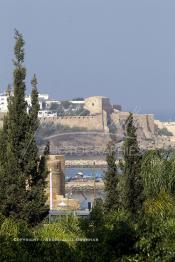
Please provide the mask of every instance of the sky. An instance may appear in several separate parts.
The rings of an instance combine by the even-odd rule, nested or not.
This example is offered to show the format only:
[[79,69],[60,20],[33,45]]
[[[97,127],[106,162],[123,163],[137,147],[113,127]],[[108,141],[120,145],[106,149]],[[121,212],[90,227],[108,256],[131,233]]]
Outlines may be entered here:
[[18,29],[23,34],[25,41],[25,65],[27,69],[27,92],[31,91],[30,81],[35,72],[39,82],[38,86],[40,93],[49,93],[53,99],[69,99],[79,97],[85,97],[97,95],[109,97],[112,103],[121,104],[124,110],[142,113],[154,113],[158,119],[175,120],[175,14],[175,0],[70,0],[0,0],[0,92],[5,90],[8,83],[12,83],[14,36],[14,28]]

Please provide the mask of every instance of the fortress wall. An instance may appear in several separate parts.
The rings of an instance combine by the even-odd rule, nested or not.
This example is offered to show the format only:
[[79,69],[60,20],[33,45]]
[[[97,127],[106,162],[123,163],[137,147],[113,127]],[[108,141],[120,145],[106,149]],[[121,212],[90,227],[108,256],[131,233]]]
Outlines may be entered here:
[[41,122],[44,123],[51,123],[65,125],[70,127],[74,127],[85,128],[88,130],[93,130],[104,131],[104,123],[102,118],[102,114],[96,114],[98,115],[84,116],[69,116],[57,117],[41,118]]
[[148,115],[149,114],[144,115],[134,114],[134,118],[138,123],[139,126],[143,128],[143,129],[147,136],[148,135],[149,137],[149,133],[155,134],[154,133],[155,129],[154,122],[154,116],[150,114]]
[[[134,114],[133,115],[134,119],[137,129],[138,127],[138,132],[143,131],[144,134],[146,138],[152,138],[152,137],[154,134],[154,116],[152,115]],[[111,118],[115,124],[119,124],[119,123],[124,125],[129,115],[129,112],[115,112],[111,114]]]
[[115,124],[119,123],[119,118],[120,120],[119,116],[119,112],[113,112],[111,115],[111,119]]
[[152,133],[156,132],[155,131],[155,126],[154,119],[154,115],[152,114],[146,115],[147,117],[147,122]]
[[112,112],[112,108],[109,98],[104,98],[106,97],[102,98],[102,109],[108,113],[106,114],[111,114]]

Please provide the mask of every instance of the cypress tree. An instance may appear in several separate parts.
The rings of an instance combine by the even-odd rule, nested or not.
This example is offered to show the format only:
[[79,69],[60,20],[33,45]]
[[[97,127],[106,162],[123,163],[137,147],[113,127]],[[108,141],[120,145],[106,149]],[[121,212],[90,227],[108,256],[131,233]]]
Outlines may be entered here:
[[[26,70],[23,64],[24,60],[24,41],[22,35],[17,31],[15,31],[15,38],[16,42],[14,50],[15,58],[13,62],[15,67],[13,75],[13,80],[14,92],[9,96],[8,105],[8,112],[4,120],[3,129],[0,138],[1,148],[3,148],[3,153],[1,150],[0,159],[0,183],[1,187],[0,192],[3,196],[0,202],[0,207],[3,213],[6,217],[13,216],[27,221],[31,225],[37,224],[44,218],[48,211],[45,205],[45,181],[47,174],[45,159],[41,161],[38,156],[38,151],[35,139],[35,133],[39,123],[38,122],[37,113],[39,109],[38,98],[38,94],[36,86],[37,82],[35,76],[32,82],[33,89],[32,90],[32,106],[28,114],[27,109],[27,104],[25,100],[25,82]],[[42,161],[42,171],[40,167],[41,163]]]
[[[14,215],[17,217],[23,218],[23,206],[25,205],[26,189],[26,179],[24,169],[25,171],[25,162],[21,161],[26,143],[26,135],[28,127],[28,117],[26,109],[27,107],[25,100],[25,82],[26,70],[23,65],[24,59],[24,41],[22,35],[15,31],[15,38],[16,42],[14,50],[15,58],[13,62],[15,67],[13,74],[13,81],[14,91],[13,95],[10,95],[8,103],[8,113],[4,120],[3,130],[1,135],[1,139],[3,147],[4,153],[3,151],[4,157],[1,153],[1,163],[3,178],[2,176],[1,186],[4,186],[3,190],[4,192],[3,203],[1,207],[2,212],[5,216],[9,216]],[[5,143],[2,139],[6,138]]]
[[40,107],[38,99],[37,80],[36,76],[34,73],[33,79],[31,81],[32,88],[31,97],[31,108],[29,109],[30,121],[31,126],[34,132],[36,132],[39,126],[38,114]]
[[37,84],[37,79],[35,74],[31,82],[32,87],[31,100],[31,107],[29,110],[29,117],[30,127],[28,132],[29,142],[30,143],[28,149],[26,153],[28,160],[28,166],[27,171],[30,178],[28,186],[29,186],[29,190],[27,190],[27,203],[25,206],[25,211],[27,223],[31,225],[35,225],[41,222],[45,217],[48,213],[48,206],[45,205],[47,199],[45,193],[46,183],[46,179],[48,174],[46,164],[46,160],[47,154],[45,154],[45,150],[40,158],[35,138],[36,132],[39,126],[38,114],[39,108]]
[[143,198],[143,186],[140,173],[141,173],[141,160],[142,158],[140,150],[138,144],[136,132],[136,127],[134,126],[134,122],[132,113],[130,113],[128,118],[126,121],[126,136],[124,144],[124,167],[125,183],[123,204],[126,209],[133,215],[135,215],[140,212],[142,208]]
[[105,187],[105,193],[106,193],[104,206],[106,211],[113,211],[118,209],[119,208],[119,204],[118,187],[117,189],[118,183],[118,174],[117,170],[116,159],[115,146],[114,141],[112,141],[108,143],[106,152],[107,170],[105,173],[105,177],[104,181]]

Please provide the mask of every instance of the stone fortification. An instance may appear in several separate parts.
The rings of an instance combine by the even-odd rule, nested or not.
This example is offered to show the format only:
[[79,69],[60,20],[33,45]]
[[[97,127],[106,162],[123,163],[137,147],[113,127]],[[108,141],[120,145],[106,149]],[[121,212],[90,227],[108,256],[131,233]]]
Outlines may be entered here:
[[103,115],[101,114],[92,115],[88,116],[69,116],[57,117],[41,118],[41,123],[53,123],[56,125],[58,124],[68,126],[72,128],[73,127],[86,128],[84,129],[90,130],[105,131],[107,127],[106,125],[107,123],[105,112]]
[[[87,109],[91,115],[85,116],[60,116],[44,117],[40,118],[41,123],[49,123],[57,125],[58,124],[71,127],[70,128],[76,127],[85,129],[88,131],[92,130],[102,132],[109,132],[111,124],[115,125],[118,135],[124,133],[124,128],[125,122],[129,114],[128,112],[123,112],[114,108],[111,104],[109,98],[100,96],[92,96],[94,97],[89,97],[84,100],[84,109]],[[138,136],[142,139],[153,139],[155,132],[154,127],[155,129],[154,117],[150,113],[149,115],[145,114],[134,114],[134,118],[137,129]],[[167,125],[167,130],[174,130],[174,125]],[[3,119],[3,115],[0,115],[0,119]]]
[[84,108],[88,110],[91,114],[102,114],[103,109],[107,114],[110,114],[112,111],[112,106],[111,106],[109,98],[104,97],[100,96],[96,96],[92,97],[89,97],[85,99],[85,101]]
[[[155,130],[153,129],[155,128],[154,121],[154,116],[150,114],[133,114],[135,125],[137,128],[137,132],[139,137],[147,139],[152,139],[154,135]],[[125,112],[117,111],[119,112],[114,112],[111,114],[111,118],[112,122],[116,125],[118,132],[122,135],[125,129],[125,122],[129,115],[129,112]]]
[[[120,134],[122,135],[124,131],[124,127],[126,120],[129,115],[129,112],[123,112],[119,110],[115,110],[111,104],[109,98],[99,96],[95,96],[93,97],[89,97],[85,99],[85,108],[92,114],[97,113],[102,115],[103,125],[105,131],[108,131],[111,124],[115,125],[117,129],[118,135]],[[145,139],[152,139],[154,135],[155,132],[154,117],[152,114],[133,114],[136,127],[137,127],[137,132],[139,137]],[[91,126],[90,122],[89,124],[89,128]]]
[[[86,116],[60,116],[44,117],[40,118],[41,123],[49,123],[57,125],[58,124],[71,127],[70,128],[76,127],[81,128],[88,130],[91,130],[103,132],[108,132],[110,129],[110,124],[113,123],[117,128],[117,132],[121,133],[124,132],[123,127],[127,118],[129,114],[128,112],[123,112],[119,110],[115,110],[111,104],[109,98],[101,96],[92,96],[94,97],[89,97],[84,100],[84,108],[90,112],[90,115]],[[154,134],[154,119],[153,115],[134,114],[134,118],[137,129],[138,135],[142,138],[151,139]],[[4,114],[0,114],[0,119],[3,119]]]
[[90,113],[90,115],[86,116],[73,116],[53,117],[41,118],[41,122],[44,123],[51,123],[58,124],[71,127],[76,127],[83,128],[87,130],[92,130],[104,132],[109,132],[108,123],[110,115],[112,112],[112,106],[111,106],[109,98],[99,96],[95,96],[93,97],[89,97],[85,99],[84,108],[85,109],[87,109]]

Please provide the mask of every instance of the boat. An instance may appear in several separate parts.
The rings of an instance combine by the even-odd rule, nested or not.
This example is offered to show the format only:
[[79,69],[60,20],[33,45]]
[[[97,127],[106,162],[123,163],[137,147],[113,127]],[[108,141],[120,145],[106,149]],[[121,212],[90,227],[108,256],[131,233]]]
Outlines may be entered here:
[[81,171],[77,173],[77,175],[83,177],[84,176],[83,171],[82,173]]

